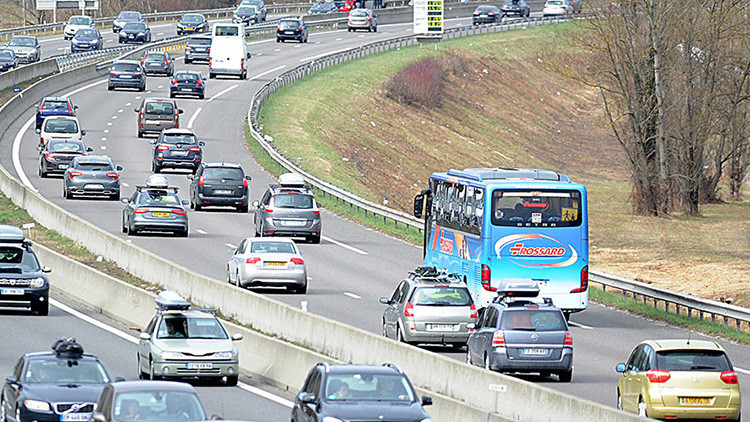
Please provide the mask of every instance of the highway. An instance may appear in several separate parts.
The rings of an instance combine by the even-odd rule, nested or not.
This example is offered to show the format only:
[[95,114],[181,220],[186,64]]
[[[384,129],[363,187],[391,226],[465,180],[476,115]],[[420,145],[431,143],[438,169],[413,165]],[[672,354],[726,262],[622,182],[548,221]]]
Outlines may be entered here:
[[[398,281],[421,263],[421,248],[323,212],[323,240],[320,245],[299,244],[308,266],[309,286],[308,295],[292,295],[271,289],[261,289],[257,291],[298,308],[305,300],[309,311],[377,333],[381,332],[382,305],[377,302],[381,296],[390,296]],[[279,73],[328,53],[366,43],[410,34],[411,24],[380,25],[378,33],[349,33],[345,30],[311,33],[308,44],[287,43],[278,44],[271,40],[251,42],[247,49],[253,54],[248,82],[231,78],[207,80],[206,100],[181,98],[177,100],[184,113],[181,118],[181,127],[191,127],[205,143],[203,160],[239,162],[252,177],[251,198],[258,199],[274,179],[257,165],[247,150],[243,139],[248,106],[252,94]],[[38,140],[30,123],[35,113],[30,109],[24,119],[11,123],[13,136],[0,140],[1,164],[24,179],[49,200],[114,234],[200,273],[224,281],[228,249],[254,233],[253,215],[218,209],[190,213],[190,236],[184,239],[158,235],[128,236],[121,233],[121,203],[95,199],[63,200],[60,178],[42,179],[37,176],[38,154],[35,149]],[[593,304],[588,311],[572,316],[575,351],[575,370],[572,384],[560,384],[553,378],[524,377],[552,388],[614,407],[617,376],[614,365],[626,360],[633,347],[645,338],[685,338],[690,334],[685,330]],[[83,140],[99,153],[106,154],[122,167],[123,197],[130,196],[135,185],[144,183],[150,172],[152,148],[147,139],[136,138],[136,115],[133,110],[144,96],[168,96],[168,79],[161,77],[148,77],[147,94],[123,90],[108,93],[103,79],[68,92],[48,93],[52,95],[70,95],[79,107],[78,115],[87,134]],[[750,382],[750,354],[747,347],[719,341],[728,351],[740,375],[741,384]],[[171,183],[180,187],[184,198],[187,193],[187,172],[166,171]],[[464,360],[464,352],[434,346],[431,350]],[[470,24],[470,19],[446,20],[447,27]],[[183,65],[181,59],[177,67],[207,71],[206,65]],[[15,142],[18,146],[18,168],[14,165],[11,151]],[[294,114],[294,104],[290,104],[288,112]]]

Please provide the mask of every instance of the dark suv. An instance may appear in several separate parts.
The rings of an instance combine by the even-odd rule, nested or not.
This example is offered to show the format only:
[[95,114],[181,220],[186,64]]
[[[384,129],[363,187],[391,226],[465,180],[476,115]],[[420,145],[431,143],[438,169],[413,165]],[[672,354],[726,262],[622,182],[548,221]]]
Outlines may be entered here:
[[467,346],[467,363],[484,366],[488,370],[513,373],[539,373],[543,378],[555,373],[561,382],[571,382],[573,370],[573,349],[572,338],[562,311],[547,298],[536,300],[540,289],[534,280],[526,279],[505,280],[499,291],[499,297],[483,310],[474,332],[469,338]]
[[191,181],[189,190],[190,204],[190,209],[200,210],[205,206],[233,206],[240,212],[248,212],[249,182],[252,177],[246,176],[240,164],[226,163],[202,163],[194,175],[187,175]]
[[432,398],[425,396],[419,399],[407,376],[396,365],[359,365],[351,364],[331,365],[321,362],[310,371],[302,388],[296,397],[292,412],[292,420],[296,422],[306,422],[335,420],[346,421],[375,421],[380,420],[389,421],[418,422],[430,420],[430,416],[424,411],[423,406],[432,405]]
[[181,168],[189,168],[194,174],[200,166],[202,158],[202,147],[206,144],[198,140],[193,131],[189,129],[174,129],[166,129],[161,132],[158,139],[149,141],[154,145],[154,150],[152,164],[152,171],[158,174],[164,167]]
[[255,215],[255,236],[283,236],[304,237],[313,243],[319,243],[321,236],[321,225],[320,212],[312,191],[308,188],[300,175],[292,173],[287,173],[280,176],[278,185],[270,185],[260,201],[254,201],[253,205],[257,208]]
[[28,308],[37,315],[48,315],[49,283],[46,273],[52,272],[48,267],[41,267],[37,258],[31,247],[31,241],[26,239],[22,230],[16,227],[5,225],[0,225],[0,302],[5,307],[15,307]]
[[295,40],[301,43],[308,43],[308,29],[305,23],[302,19],[286,18],[280,21],[277,28],[276,42],[283,42],[286,40]]

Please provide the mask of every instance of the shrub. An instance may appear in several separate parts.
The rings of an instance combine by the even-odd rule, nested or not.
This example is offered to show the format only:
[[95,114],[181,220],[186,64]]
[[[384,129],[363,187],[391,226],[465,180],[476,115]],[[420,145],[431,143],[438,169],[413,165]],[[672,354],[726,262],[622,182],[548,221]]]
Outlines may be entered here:
[[386,84],[385,88],[386,96],[402,104],[414,106],[421,106],[427,108],[435,108],[441,105],[445,74],[439,62],[430,58],[426,58],[409,65],[402,69]]

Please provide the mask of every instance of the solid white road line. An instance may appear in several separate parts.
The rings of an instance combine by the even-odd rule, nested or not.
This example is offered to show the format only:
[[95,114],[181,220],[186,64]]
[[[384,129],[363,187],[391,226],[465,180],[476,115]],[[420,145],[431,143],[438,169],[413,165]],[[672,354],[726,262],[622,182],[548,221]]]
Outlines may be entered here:
[[734,367],[734,370],[737,372],[739,372],[746,375],[750,375],[750,370],[742,369],[743,368]]
[[368,253],[359,249],[353,247],[345,244],[336,240],[321,235],[321,239],[322,239],[335,244],[349,250],[362,255],[368,255]]
[[215,99],[228,92],[234,89],[239,85],[235,84],[221,91],[213,96],[214,97],[209,98],[207,102],[211,102]]
[[281,397],[275,395],[266,391],[250,385],[242,383],[239,383],[238,386],[242,389],[249,392],[289,408],[293,408],[294,403]]
[[255,80],[259,78],[264,76],[282,69],[286,67],[286,65],[282,65],[277,67],[261,73],[250,78],[249,80]]
[[232,249],[236,249],[236,245],[234,245],[230,243],[225,243],[225,247],[226,246]]
[[35,116],[27,121],[18,132],[14,140],[12,147],[12,159],[13,165],[17,173],[23,184],[33,191],[37,192],[37,191],[26,175],[20,163],[20,146],[23,136],[30,127],[35,122],[36,118]]
[[567,323],[571,326],[572,326],[584,329],[591,330],[595,328],[590,326],[589,326],[575,322],[571,321],[570,321]]
[[352,293],[348,292],[344,292],[344,296],[345,295],[352,298],[357,299],[361,299],[362,297]]
[[195,120],[202,110],[202,107],[198,107],[193,114],[190,119],[188,123],[187,128],[191,129]]

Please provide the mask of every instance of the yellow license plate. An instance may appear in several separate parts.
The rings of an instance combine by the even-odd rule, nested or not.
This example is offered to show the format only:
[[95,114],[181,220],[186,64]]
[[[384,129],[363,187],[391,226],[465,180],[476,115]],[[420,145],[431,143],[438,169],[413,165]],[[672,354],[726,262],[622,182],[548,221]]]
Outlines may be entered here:
[[153,212],[152,216],[153,215],[155,217],[169,217],[170,215],[170,213],[168,212]]
[[681,397],[680,400],[681,404],[696,405],[710,405],[712,400],[710,399],[712,398],[704,397]]
[[286,266],[286,263],[284,262],[266,262],[265,266],[276,267],[282,267]]

